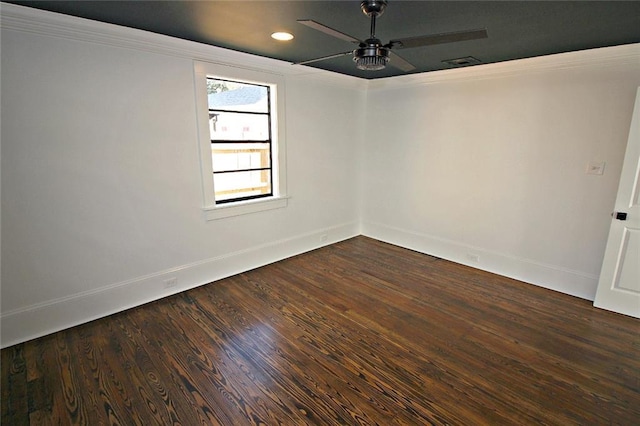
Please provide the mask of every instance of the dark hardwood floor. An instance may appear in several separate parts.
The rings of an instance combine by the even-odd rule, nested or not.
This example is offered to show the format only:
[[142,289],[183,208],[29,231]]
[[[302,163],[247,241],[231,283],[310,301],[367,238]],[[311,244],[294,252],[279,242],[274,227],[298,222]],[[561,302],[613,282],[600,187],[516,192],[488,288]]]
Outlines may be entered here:
[[435,424],[480,425],[487,424],[640,425],[640,321],[591,307],[592,303],[362,237],[358,237],[96,321],[2,350],[2,425],[86,424],[279,425],[418,425]]

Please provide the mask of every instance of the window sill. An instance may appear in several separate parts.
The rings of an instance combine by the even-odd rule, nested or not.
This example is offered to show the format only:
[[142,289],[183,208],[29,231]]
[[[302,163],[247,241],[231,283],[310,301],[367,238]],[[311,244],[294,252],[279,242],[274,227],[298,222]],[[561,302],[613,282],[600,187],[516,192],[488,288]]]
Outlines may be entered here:
[[220,219],[228,217],[236,216],[263,211],[287,207],[289,197],[283,196],[270,198],[253,200],[229,204],[225,204],[217,206],[209,206],[202,208],[207,221]]

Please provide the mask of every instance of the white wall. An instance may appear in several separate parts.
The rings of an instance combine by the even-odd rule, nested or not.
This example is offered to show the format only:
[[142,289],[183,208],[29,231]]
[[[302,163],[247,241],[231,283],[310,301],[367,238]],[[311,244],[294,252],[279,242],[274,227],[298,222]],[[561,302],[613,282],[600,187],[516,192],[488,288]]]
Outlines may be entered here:
[[[358,128],[352,125],[363,114],[364,90],[350,78],[306,74],[303,68],[146,33],[3,5],[2,56],[2,341],[3,347],[95,318],[358,234],[359,210],[354,196],[359,172],[351,166],[357,161]],[[202,59],[286,73],[286,108],[289,205],[285,208],[211,221],[204,221],[195,109],[193,59]],[[174,276],[179,280],[176,287],[165,290],[163,281]],[[27,16],[27,25],[11,18]]]
[[[635,92],[640,83],[640,62],[636,45],[630,60],[627,47],[589,53],[577,53],[481,67],[429,76],[400,79],[393,83],[383,82],[369,89],[365,154],[363,228],[364,234],[420,251],[592,300],[597,283],[628,134]],[[585,174],[589,161],[606,161],[605,175],[598,176]],[[610,56],[609,61],[595,61],[603,52]]]

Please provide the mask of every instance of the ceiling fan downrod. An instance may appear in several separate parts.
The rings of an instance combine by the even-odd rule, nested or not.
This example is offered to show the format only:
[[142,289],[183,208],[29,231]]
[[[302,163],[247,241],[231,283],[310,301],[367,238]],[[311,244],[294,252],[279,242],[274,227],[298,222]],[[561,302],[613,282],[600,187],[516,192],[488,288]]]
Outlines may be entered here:
[[361,2],[361,9],[365,15],[371,18],[370,39],[375,39],[376,18],[383,15],[387,5],[387,0],[365,0]]

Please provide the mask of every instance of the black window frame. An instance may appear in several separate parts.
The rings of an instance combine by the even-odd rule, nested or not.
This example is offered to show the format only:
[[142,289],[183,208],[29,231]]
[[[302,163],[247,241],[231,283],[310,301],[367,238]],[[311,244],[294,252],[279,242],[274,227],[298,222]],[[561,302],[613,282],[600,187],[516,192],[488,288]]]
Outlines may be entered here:
[[[268,140],[236,140],[216,139],[210,138],[212,147],[216,144],[236,144],[240,145],[254,143],[268,144],[269,148],[268,154],[269,158],[269,167],[264,167],[234,170],[213,171],[213,176],[223,174],[236,173],[254,171],[269,171],[269,193],[231,198],[220,200],[216,198],[215,189],[215,183],[213,196],[215,204],[226,204],[270,197],[274,197],[273,164],[273,129],[272,122],[271,85],[217,77],[213,76],[207,76],[207,81],[212,80],[266,88],[267,94],[267,112],[257,112],[226,109],[217,109],[208,107],[209,117],[213,114],[221,113],[240,114],[252,114],[266,116],[268,128]],[[216,161],[212,152],[212,164]]]

